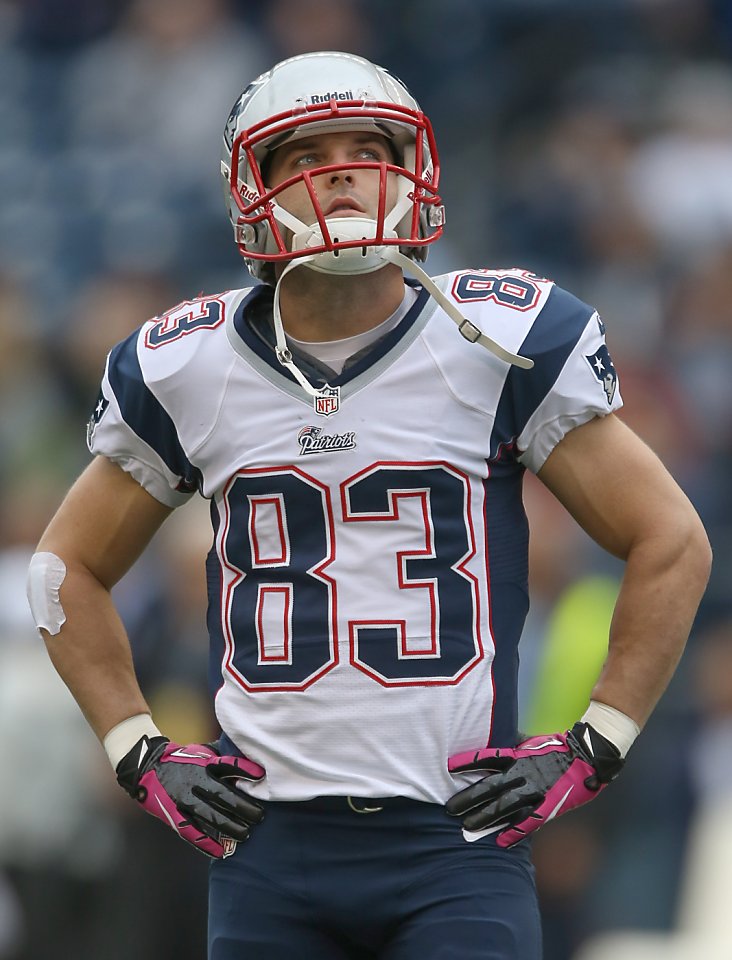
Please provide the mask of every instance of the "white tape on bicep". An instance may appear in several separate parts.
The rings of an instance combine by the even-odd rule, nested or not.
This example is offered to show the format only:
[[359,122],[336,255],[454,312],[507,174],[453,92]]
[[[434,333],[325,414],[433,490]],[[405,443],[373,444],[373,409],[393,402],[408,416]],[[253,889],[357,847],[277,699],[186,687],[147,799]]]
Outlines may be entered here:
[[51,552],[40,552],[33,555],[29,566],[27,582],[27,596],[31,612],[37,628],[42,628],[52,635],[58,634],[66,619],[59,593],[67,572],[65,564],[61,558]]

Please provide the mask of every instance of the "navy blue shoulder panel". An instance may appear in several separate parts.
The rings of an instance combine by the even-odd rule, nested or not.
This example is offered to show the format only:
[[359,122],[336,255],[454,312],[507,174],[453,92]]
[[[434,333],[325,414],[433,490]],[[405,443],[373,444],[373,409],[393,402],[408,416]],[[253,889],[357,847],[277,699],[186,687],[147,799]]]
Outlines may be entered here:
[[190,492],[201,487],[201,472],[190,463],[183,450],[173,421],[145,383],[137,354],[137,342],[140,331],[136,331],[127,338],[116,345],[111,352],[108,367],[109,382],[119,405],[122,417],[135,434],[157,452],[170,471],[181,478],[178,488],[181,492]]
[[595,310],[564,289],[554,285],[545,304],[520,347],[519,353],[534,360],[534,369],[525,370],[512,366],[506,379],[498,405],[491,443],[491,459],[500,454],[502,446],[509,447],[521,433],[535,411],[551,390]]

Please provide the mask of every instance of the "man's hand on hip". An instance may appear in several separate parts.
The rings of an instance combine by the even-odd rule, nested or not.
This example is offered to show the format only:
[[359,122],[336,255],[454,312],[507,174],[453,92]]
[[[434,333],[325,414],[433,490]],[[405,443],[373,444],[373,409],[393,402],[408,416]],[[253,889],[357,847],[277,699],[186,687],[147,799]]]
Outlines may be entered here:
[[484,770],[488,775],[450,798],[446,805],[447,813],[463,818],[464,829],[469,832],[497,831],[497,845],[506,848],[515,845],[549,821],[593,799],[620,771],[624,762],[616,746],[587,723],[579,721],[566,733],[530,737],[513,748],[488,748],[456,754],[448,760],[448,768],[452,774]]
[[162,736],[154,737],[143,736],[118,764],[116,770],[118,782],[149,813],[168,824],[187,842],[212,858],[221,858],[233,852],[237,841],[247,840],[252,826],[258,824],[263,818],[263,807],[240,789],[241,781],[256,782],[264,777],[266,771],[258,764],[242,756],[223,756],[210,744],[179,745]]

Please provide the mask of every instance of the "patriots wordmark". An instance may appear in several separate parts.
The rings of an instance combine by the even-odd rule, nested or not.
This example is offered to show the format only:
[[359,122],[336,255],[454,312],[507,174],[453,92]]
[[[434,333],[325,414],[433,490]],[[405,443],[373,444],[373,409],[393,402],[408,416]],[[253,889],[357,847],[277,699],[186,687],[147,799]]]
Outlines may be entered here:
[[301,456],[314,454],[329,451],[338,451],[356,448],[355,432],[351,431],[341,434],[323,434],[322,428],[310,425],[302,428],[298,433],[297,437]]

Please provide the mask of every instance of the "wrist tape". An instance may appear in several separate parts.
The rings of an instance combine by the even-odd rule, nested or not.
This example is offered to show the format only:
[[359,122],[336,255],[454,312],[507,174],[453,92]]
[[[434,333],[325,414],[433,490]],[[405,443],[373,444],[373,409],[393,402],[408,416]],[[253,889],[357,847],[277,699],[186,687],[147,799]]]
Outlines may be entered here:
[[116,725],[107,733],[103,740],[103,745],[112,766],[115,770],[122,759],[143,736],[154,737],[163,736],[152,720],[150,714],[144,713],[130,717]]
[[587,723],[616,746],[620,753],[621,759],[625,757],[632,744],[640,732],[639,726],[629,717],[620,711],[606,704],[592,700],[581,720]]

